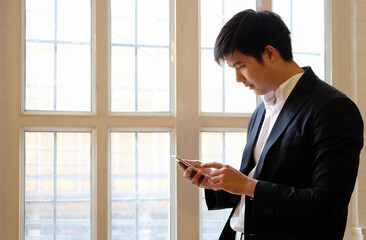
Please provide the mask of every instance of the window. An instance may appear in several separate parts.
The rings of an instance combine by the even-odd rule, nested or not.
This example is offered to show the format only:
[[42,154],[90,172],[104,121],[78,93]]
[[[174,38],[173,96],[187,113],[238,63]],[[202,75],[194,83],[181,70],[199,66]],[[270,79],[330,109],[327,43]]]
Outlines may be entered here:
[[[174,193],[175,167],[170,158],[175,141],[171,137],[171,130],[175,127],[171,112],[174,108],[171,91],[171,38],[171,26],[170,19],[174,19],[170,0],[152,1],[141,0],[127,1],[93,1],[87,0],[57,1],[24,0],[23,76],[21,117],[22,147],[20,205],[20,239],[169,239],[174,238],[175,230],[172,218],[175,214]],[[100,18],[104,8],[105,14]]]
[[24,133],[25,145],[25,186],[24,209],[24,239],[61,239],[65,238],[72,239],[90,239],[91,233],[91,134],[87,132],[37,132],[27,131]]
[[170,50],[169,45],[170,41],[169,6],[169,0],[137,0],[133,1],[111,0],[111,108],[112,112],[166,112],[170,111]]
[[169,239],[170,233],[170,171],[171,167],[170,154],[170,136],[168,132],[111,132],[111,139],[111,230],[111,239]]
[[82,0],[74,1],[70,0],[62,1],[53,0],[49,1],[35,0],[26,0],[25,40],[26,44],[25,63],[25,110],[68,111],[91,111],[91,4],[90,0]]
[[248,89],[238,88],[235,79],[235,72],[230,69],[226,66],[220,67],[217,63],[213,61],[214,57],[213,52],[215,40],[221,28],[235,13],[248,8],[252,9],[256,8],[256,0],[200,0],[200,18],[201,22],[200,27],[201,53],[200,51],[201,65],[201,74],[200,78],[201,88],[201,112],[207,112],[230,113],[252,113],[256,106],[256,96]]

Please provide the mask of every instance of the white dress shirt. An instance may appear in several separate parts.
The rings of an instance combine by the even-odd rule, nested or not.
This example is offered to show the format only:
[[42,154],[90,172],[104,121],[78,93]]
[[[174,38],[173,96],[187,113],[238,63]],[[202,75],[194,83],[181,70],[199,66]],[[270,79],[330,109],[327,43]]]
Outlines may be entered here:
[[[290,78],[281,85],[276,91],[272,91],[264,95],[260,95],[263,101],[266,109],[265,118],[262,125],[256,144],[254,148],[254,157],[255,165],[258,163],[261,153],[271,131],[281,110],[290,94],[300,78],[302,77],[303,72],[295,75]],[[244,232],[244,224],[245,202],[245,195],[242,195],[240,202],[237,206],[230,220],[230,225],[232,229],[238,232]],[[253,177],[256,168],[256,165],[252,170],[248,175],[249,177]]]

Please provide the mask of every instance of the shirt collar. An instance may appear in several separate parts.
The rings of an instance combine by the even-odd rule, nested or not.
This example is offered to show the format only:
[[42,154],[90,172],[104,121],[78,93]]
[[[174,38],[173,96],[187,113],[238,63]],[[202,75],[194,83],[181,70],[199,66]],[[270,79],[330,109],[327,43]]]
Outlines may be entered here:
[[291,77],[283,83],[280,86],[277,90],[268,93],[260,96],[262,99],[264,103],[266,108],[272,107],[275,106],[275,99],[276,101],[276,106],[278,101],[283,103],[285,102],[295,86],[303,74],[303,72],[301,72]]

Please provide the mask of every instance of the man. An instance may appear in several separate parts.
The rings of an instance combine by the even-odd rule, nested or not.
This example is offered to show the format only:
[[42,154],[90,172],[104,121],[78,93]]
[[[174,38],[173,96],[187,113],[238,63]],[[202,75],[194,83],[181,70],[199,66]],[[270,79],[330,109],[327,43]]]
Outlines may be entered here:
[[[263,101],[255,110],[249,122],[246,146],[244,150],[240,170],[218,163],[202,163],[198,161],[188,161],[200,170],[191,178],[192,169],[180,167],[184,172],[184,177],[193,184],[205,188],[206,203],[209,209],[234,208],[221,234],[220,239],[229,240],[241,235],[246,240],[260,239],[277,240],[325,239],[334,240],[343,239],[346,223],[348,206],[357,175],[360,152],[363,146],[363,121],[355,104],[342,93],[318,78],[312,71],[310,67],[300,68],[293,59],[289,31],[279,16],[269,11],[260,11],[246,10],[237,14],[225,24],[217,38],[214,52],[217,63],[224,61],[236,71],[236,80],[262,97]],[[205,179],[199,181],[202,171],[207,173]]]

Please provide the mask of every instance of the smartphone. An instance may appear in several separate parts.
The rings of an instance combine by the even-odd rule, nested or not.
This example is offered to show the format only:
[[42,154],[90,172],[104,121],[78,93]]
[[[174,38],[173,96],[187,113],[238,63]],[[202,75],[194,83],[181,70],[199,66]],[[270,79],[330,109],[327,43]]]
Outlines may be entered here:
[[[185,169],[189,167],[191,167],[193,170],[190,176],[192,179],[196,173],[199,169],[198,169],[194,166],[186,161],[176,156],[172,155],[170,156],[178,162],[181,162],[185,167]],[[202,174],[200,177],[199,182],[203,180],[203,179],[206,175],[203,171]]]

